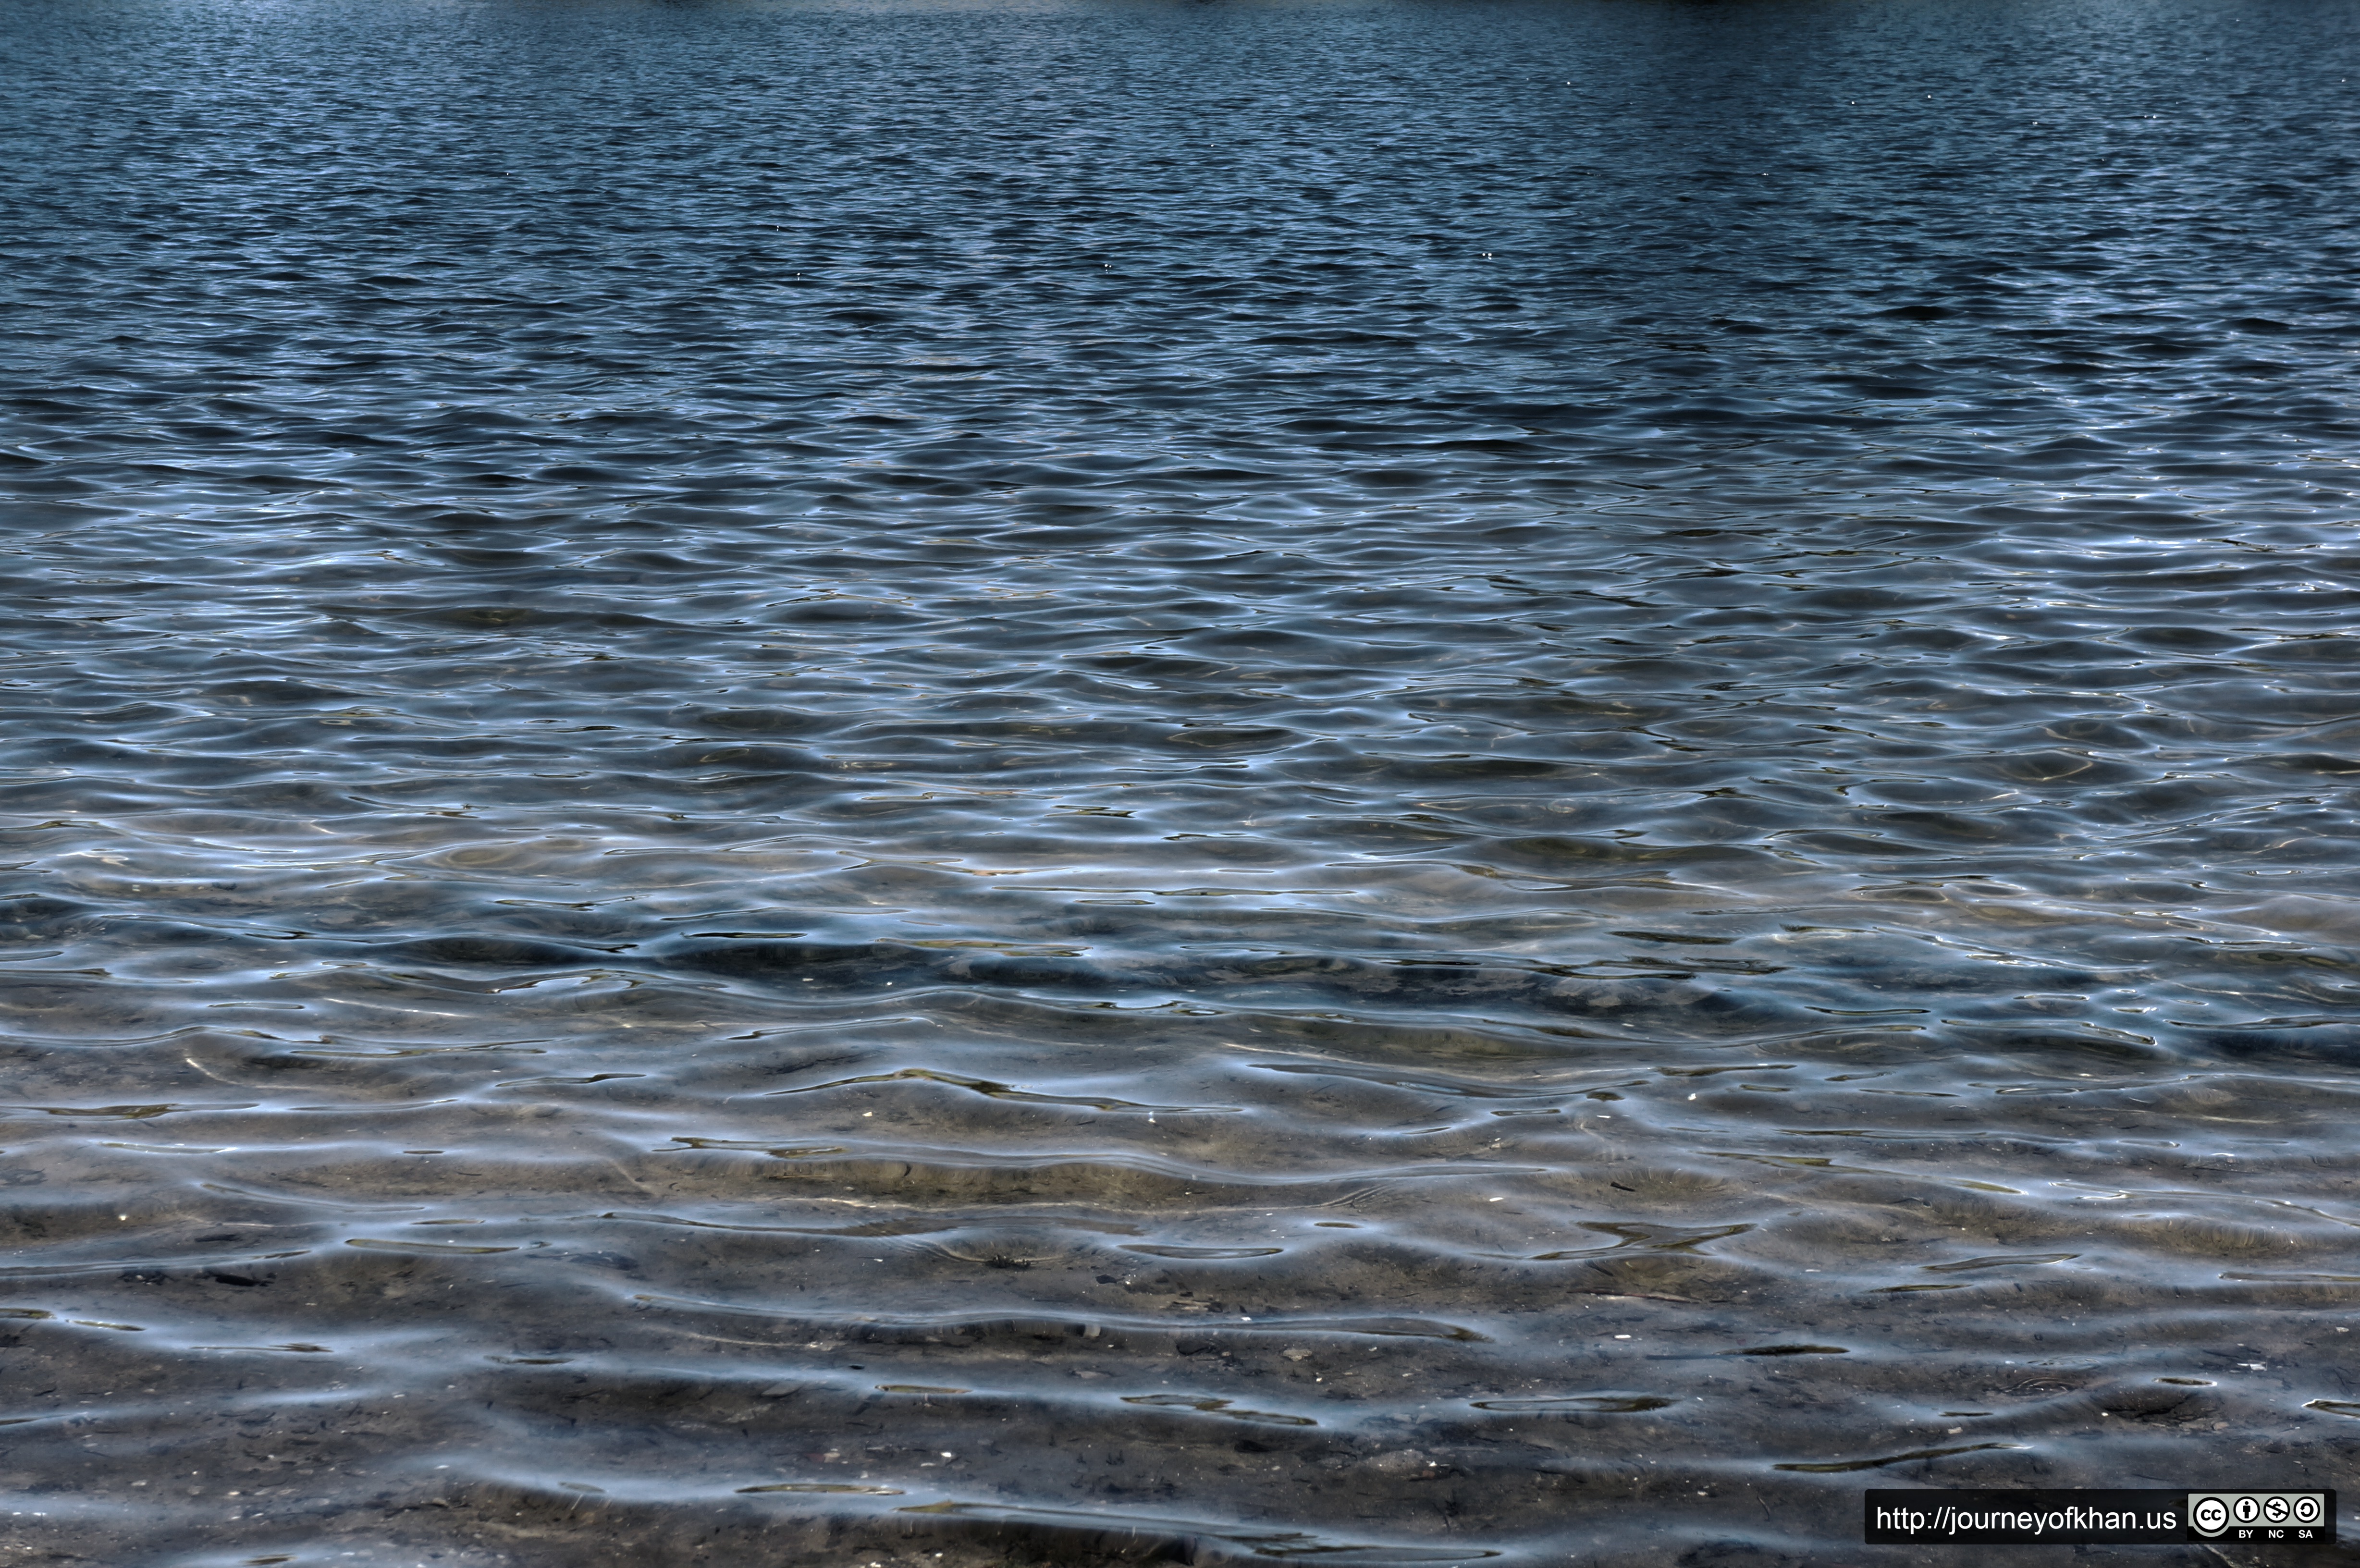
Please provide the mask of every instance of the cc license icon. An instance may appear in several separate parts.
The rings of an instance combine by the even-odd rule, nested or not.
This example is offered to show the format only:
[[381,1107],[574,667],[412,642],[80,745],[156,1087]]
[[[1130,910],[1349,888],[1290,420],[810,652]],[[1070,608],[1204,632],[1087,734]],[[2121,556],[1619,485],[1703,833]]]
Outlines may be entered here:
[[2215,1496],[2200,1498],[2191,1511],[2192,1521],[2201,1533],[2216,1534],[2227,1527],[2229,1517],[2228,1508],[2223,1500]]

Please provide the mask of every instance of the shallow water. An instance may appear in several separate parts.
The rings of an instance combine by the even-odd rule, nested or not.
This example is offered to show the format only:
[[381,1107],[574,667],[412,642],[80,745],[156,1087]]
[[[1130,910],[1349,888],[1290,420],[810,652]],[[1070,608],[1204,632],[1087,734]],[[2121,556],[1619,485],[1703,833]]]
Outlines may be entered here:
[[2084,0],[1859,4],[634,4],[96,0],[8,12],[3,706],[1,1545],[111,1563],[912,1562],[1184,1551],[1201,1563],[1850,1563],[1865,1486],[2360,1486],[2355,1173],[2360,547],[2355,540],[2355,34],[2350,6]]

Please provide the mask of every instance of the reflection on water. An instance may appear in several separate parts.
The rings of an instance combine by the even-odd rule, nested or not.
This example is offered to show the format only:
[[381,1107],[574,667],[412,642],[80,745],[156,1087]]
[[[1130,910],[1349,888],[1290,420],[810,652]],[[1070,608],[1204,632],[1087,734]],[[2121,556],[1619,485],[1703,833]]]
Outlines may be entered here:
[[1863,1486],[2354,1486],[2354,1156],[2360,716],[2350,390],[2351,32],[2334,9],[2043,0],[2027,5],[639,4],[131,1],[13,11],[5,514],[0,1326],[0,1543],[106,1563],[964,1563],[1179,1552],[1200,1563],[1813,1563],[1856,1543]]

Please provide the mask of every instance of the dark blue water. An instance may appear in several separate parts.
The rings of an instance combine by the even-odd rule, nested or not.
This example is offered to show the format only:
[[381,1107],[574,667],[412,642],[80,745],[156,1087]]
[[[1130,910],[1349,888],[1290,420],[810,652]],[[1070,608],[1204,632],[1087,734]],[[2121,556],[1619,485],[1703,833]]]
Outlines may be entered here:
[[20,0],[0,14],[0,583],[1,1543],[30,1563],[527,1564],[1098,1563],[1852,1563],[1864,1486],[2360,1486],[2354,1119],[2360,1111],[2360,540],[2355,540],[2360,12],[2340,0],[1373,3]]

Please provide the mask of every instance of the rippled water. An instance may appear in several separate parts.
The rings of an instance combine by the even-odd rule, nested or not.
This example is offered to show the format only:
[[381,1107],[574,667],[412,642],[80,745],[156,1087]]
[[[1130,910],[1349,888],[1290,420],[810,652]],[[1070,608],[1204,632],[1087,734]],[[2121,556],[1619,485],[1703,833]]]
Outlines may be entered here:
[[2360,41],[2350,5],[2109,0],[1856,4],[434,3],[431,0],[27,0],[6,13],[4,808],[0,1545],[100,1563],[956,1563],[1179,1551],[1199,1563],[1850,1563],[1865,1486],[2360,1486],[2355,1303],[2360,546],[2354,538]]

